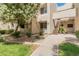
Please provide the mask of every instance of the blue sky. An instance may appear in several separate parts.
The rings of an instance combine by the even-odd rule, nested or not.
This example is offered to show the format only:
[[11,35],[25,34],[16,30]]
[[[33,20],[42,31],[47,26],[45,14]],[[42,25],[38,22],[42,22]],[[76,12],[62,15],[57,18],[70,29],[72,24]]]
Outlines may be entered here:
[[66,3],[57,3],[58,8],[59,7],[64,5]]

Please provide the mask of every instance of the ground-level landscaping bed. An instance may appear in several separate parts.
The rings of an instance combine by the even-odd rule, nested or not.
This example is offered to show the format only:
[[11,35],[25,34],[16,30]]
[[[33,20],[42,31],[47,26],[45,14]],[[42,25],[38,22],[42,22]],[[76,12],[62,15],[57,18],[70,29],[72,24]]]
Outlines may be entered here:
[[79,46],[71,43],[63,43],[59,45],[59,50],[58,55],[63,56],[79,56]]
[[27,56],[31,55],[32,51],[33,53],[32,47],[33,49],[32,45],[28,45],[20,44],[5,44],[0,42],[0,56]]

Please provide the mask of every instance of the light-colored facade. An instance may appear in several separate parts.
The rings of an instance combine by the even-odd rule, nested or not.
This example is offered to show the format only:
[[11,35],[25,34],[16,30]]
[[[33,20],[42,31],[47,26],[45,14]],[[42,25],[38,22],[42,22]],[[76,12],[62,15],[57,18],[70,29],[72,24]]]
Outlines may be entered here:
[[[79,4],[77,3],[67,3],[63,6],[59,7],[58,8],[56,3],[49,3],[47,4],[42,4],[39,13],[38,11],[37,22],[38,22],[40,26],[40,30],[43,30],[45,32],[43,33],[51,34],[55,32],[57,30],[58,32],[59,27],[63,24],[65,31],[70,33],[73,32],[78,31],[79,29]],[[44,25],[41,25],[42,24]],[[42,27],[44,28],[41,28]]]
[[79,23],[79,4],[75,3],[77,4],[70,3],[68,3],[63,7],[59,9],[62,9],[58,11],[57,9],[57,12],[53,14],[53,19],[56,20],[60,20],[60,22],[61,22],[59,26],[62,24],[63,24],[66,31],[67,32],[74,32],[79,30],[79,25],[78,27]]
[[0,21],[0,30],[6,30],[4,29],[8,30],[11,29],[15,29],[16,28],[16,24],[9,23],[5,23],[2,21]]
[[[42,4],[42,5],[39,12],[38,11],[37,22],[39,22],[40,26],[40,29],[44,31],[44,33],[52,33],[54,29],[54,25],[52,19],[53,14],[55,11],[55,4],[51,3],[47,3],[49,4]],[[41,9],[45,8],[45,10],[43,10]],[[53,7],[52,8],[52,6],[53,6]],[[47,10],[46,11],[46,9],[47,9]],[[52,26],[52,27],[51,28],[51,26]]]
[[[41,4],[41,6],[37,16],[35,19],[32,19],[31,28],[32,26],[32,32],[33,34],[38,33],[41,31],[39,30],[43,30],[43,32],[49,34],[53,34],[54,32],[58,32],[59,27],[63,24],[64,28],[66,32],[74,32],[79,30],[79,3],[65,3],[65,5],[60,7],[59,6],[58,8],[56,3],[44,3],[46,4]],[[16,25],[14,25],[14,28],[11,24],[7,23],[9,24],[5,24],[2,22],[0,22],[0,29],[12,29],[10,28],[15,29]]]

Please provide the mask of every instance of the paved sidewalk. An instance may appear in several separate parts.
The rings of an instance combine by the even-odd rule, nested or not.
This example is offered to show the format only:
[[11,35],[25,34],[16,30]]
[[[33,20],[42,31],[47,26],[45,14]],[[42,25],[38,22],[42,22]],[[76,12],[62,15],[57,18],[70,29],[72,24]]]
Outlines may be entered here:
[[55,52],[53,50],[54,45],[58,45],[67,39],[64,37],[75,37],[75,36],[70,34],[64,35],[65,34],[60,34],[58,35],[51,35],[47,36],[44,40],[40,42],[40,47],[35,50],[32,54],[31,56],[51,56],[55,55]]

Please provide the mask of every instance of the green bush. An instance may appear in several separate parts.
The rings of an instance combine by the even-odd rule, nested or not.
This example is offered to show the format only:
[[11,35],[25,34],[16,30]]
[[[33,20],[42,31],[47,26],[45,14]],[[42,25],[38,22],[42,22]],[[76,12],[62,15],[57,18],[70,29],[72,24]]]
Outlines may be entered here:
[[2,37],[0,37],[0,42],[4,42],[4,38]]
[[76,31],[75,34],[78,39],[79,37],[79,31]]
[[33,36],[32,35],[32,32],[30,31],[25,34],[29,37]]
[[0,34],[9,34],[13,32],[15,30],[11,29],[9,30],[0,30]]
[[59,45],[59,53],[58,54],[62,56],[79,56],[79,46],[76,45],[71,43],[63,43]]
[[8,30],[7,31],[8,35],[9,34],[15,31],[12,29]]
[[11,34],[11,35],[17,38],[20,37],[20,31],[18,31]]
[[6,32],[6,30],[0,30],[0,34],[5,34]]
[[60,33],[64,33],[65,31],[63,27],[60,27],[58,32]]

